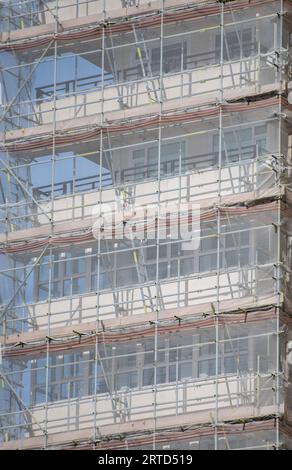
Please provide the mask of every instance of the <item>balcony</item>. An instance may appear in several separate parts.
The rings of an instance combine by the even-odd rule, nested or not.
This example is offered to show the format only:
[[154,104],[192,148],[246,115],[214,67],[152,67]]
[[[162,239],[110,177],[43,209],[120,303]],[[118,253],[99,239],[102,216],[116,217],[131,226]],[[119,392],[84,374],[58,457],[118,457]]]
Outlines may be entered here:
[[[50,199],[54,193],[54,214],[50,213],[51,203],[40,203],[35,220],[36,225],[48,224],[48,216],[53,218],[56,223],[77,219],[84,219],[92,217],[94,209],[99,202],[113,204],[118,201],[116,188],[111,188],[113,184],[111,173],[105,173],[101,179],[97,176],[81,178],[77,178],[74,182],[71,180],[56,184],[53,189],[50,185],[34,189],[34,195],[37,200]],[[160,203],[194,202],[201,202],[218,198],[218,185],[219,171],[211,168],[204,171],[191,171],[196,165],[200,166],[200,158],[212,158],[212,153],[187,158],[182,161],[181,170],[183,176],[165,176],[178,173],[179,162],[174,160],[163,162],[161,169],[161,173],[164,177],[160,184]],[[273,157],[264,156],[252,161],[243,161],[239,163],[231,164],[221,170],[220,174],[221,180],[221,196],[241,196],[246,193],[255,198],[262,196],[272,195],[275,188],[275,173],[273,169]],[[136,168],[128,168],[115,173],[115,178],[119,183],[119,187],[125,189],[127,194],[126,199],[128,206],[138,207],[157,203],[157,181],[155,177],[157,173],[157,164]],[[257,151],[252,145],[246,149],[248,155]],[[138,183],[137,178],[144,180],[151,180],[144,183]],[[75,191],[75,195],[66,195]],[[213,154],[216,159],[218,154]],[[102,188],[102,195],[99,189]],[[136,181],[135,185],[131,181]]]
[[53,298],[49,301],[28,301],[24,303],[20,302],[8,308],[2,334],[12,334],[16,332],[37,331],[47,331],[48,311],[50,312],[50,328],[76,326],[86,322],[95,322],[98,314],[99,320],[106,320],[124,318],[131,318],[139,320],[139,316],[151,315],[158,306],[160,311],[170,311],[186,307],[198,307],[218,300],[222,303],[226,302],[246,304],[246,302],[269,304],[275,302],[276,285],[273,279],[275,272],[274,263],[257,266],[233,267],[222,269],[219,275],[214,270],[178,276],[180,278],[161,278],[157,288],[153,280],[139,285],[135,283],[131,286],[124,273],[124,285],[100,289],[97,301],[97,292],[85,292],[61,298]]
[[[20,199],[19,201],[11,202],[9,223],[13,225],[13,232],[9,237],[21,237],[22,231],[31,228],[37,230],[50,224],[50,220],[54,221],[60,229],[66,222],[79,221],[92,225],[94,214],[98,203],[108,204],[113,208],[122,202],[130,210],[131,208],[157,204],[157,192],[159,187],[160,197],[160,204],[197,203],[204,209],[218,200],[218,192],[228,202],[272,196],[277,193],[277,178],[284,178],[284,170],[281,166],[281,157],[277,161],[274,155],[258,145],[243,145],[238,155],[238,148],[227,151],[191,155],[195,141],[188,142],[186,155],[176,154],[177,140],[165,147],[167,152],[171,144],[175,151],[173,158],[165,153],[159,169],[160,183],[158,179],[158,162],[144,164],[140,161],[137,163],[129,152],[125,153],[121,161],[118,152],[112,153],[111,164],[105,163],[101,170],[98,152],[88,152],[88,164],[86,168],[87,157],[77,157],[81,163],[80,172],[86,170],[88,176],[80,177],[75,169],[74,179],[65,179],[68,171],[63,171],[64,176],[60,182],[51,182],[51,167],[40,162],[26,167],[33,176],[32,185],[28,192],[32,195],[23,200],[26,195],[16,181],[10,180],[10,189],[8,197]],[[71,172],[76,162],[72,156],[56,163],[57,168],[62,165]],[[7,230],[6,208],[4,203],[1,208],[2,231]],[[50,181],[49,185],[37,186],[41,178]],[[272,148],[276,146],[276,140],[271,141]],[[3,172],[3,184],[8,179]],[[48,168],[48,173],[39,173]],[[23,181],[23,186],[27,188],[27,182]],[[222,167],[218,168],[220,158]],[[275,135],[273,131],[268,139]]]
[[[173,425],[185,421],[188,415],[192,417],[194,423],[209,422],[218,409],[218,417],[219,421],[236,419],[242,417],[261,417],[277,413],[278,409],[275,397],[275,380],[269,373],[257,375],[254,371],[246,374],[234,375],[229,375],[215,379],[193,381],[189,380],[176,384],[159,385],[153,393],[153,388],[146,388],[140,391],[126,391],[119,395],[123,407],[117,406],[118,401],[107,395],[99,395],[97,400],[92,396],[51,403],[30,408],[31,418],[31,424],[27,426],[30,431],[23,434],[23,438],[42,436],[45,426],[49,435],[60,433],[55,443],[62,440],[63,433],[89,429],[90,433],[94,424],[102,430],[113,425],[126,430],[136,423],[140,426],[142,421],[147,429],[153,418],[153,400],[155,401],[156,417],[159,423],[166,419],[173,418]],[[12,426],[12,431],[21,433],[21,426],[18,432],[17,426]],[[214,397],[217,392],[217,401],[215,406]]]
[[[217,64],[165,75],[161,80],[158,76],[114,83],[112,74],[106,73],[104,79],[104,88],[100,90],[101,76],[91,76],[72,81],[58,82],[56,86],[56,101],[52,99],[53,85],[36,89],[37,98],[29,101],[23,101],[19,104],[15,104],[9,112],[9,121],[16,127],[32,127],[57,123],[66,123],[76,119],[97,116],[104,112],[110,119],[124,115],[135,118],[143,109],[143,114],[152,112],[152,107],[162,99],[163,103],[163,109],[174,109],[183,103],[187,106],[189,97],[189,105],[202,103],[215,102],[221,98],[221,88],[225,99],[232,99],[238,96],[248,96],[278,90],[280,85],[275,74],[275,67],[269,62],[274,60],[269,56],[260,56],[236,60],[221,66]],[[129,70],[122,71],[128,74]],[[162,87],[162,96],[159,95]]]

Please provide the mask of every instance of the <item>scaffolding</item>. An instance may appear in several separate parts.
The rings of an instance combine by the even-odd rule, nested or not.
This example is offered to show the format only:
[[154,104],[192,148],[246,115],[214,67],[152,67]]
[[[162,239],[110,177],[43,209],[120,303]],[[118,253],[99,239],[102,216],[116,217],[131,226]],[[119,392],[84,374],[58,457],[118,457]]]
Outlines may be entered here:
[[[39,449],[269,449],[291,448],[291,297],[291,157],[292,107],[288,99],[291,64],[292,3],[288,0],[248,0],[187,2],[180,0],[135,1],[113,0],[23,0],[2,5],[0,54],[1,60],[0,225],[0,449],[28,448]],[[184,237],[173,237],[173,221],[190,230],[199,221],[192,238],[197,248],[186,249]],[[119,217],[108,229],[103,225],[93,229],[105,206],[118,208]],[[178,214],[168,213],[166,219],[162,217],[165,206],[178,207]],[[134,226],[131,238],[124,236]]]

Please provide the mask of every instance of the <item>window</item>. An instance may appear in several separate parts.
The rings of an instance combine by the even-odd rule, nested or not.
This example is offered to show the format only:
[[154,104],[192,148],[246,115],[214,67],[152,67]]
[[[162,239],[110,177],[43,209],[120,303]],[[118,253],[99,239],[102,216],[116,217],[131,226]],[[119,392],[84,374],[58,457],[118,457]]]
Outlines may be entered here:
[[[162,60],[162,72],[165,74],[178,72],[186,69],[187,50],[187,46],[186,42],[182,42],[184,43],[179,43],[163,45]],[[160,46],[151,50],[151,59],[152,72],[156,75],[160,73]]]
[[[148,44],[141,42],[135,50],[135,59],[138,71],[138,79],[145,75],[149,77],[160,75],[160,70],[161,48],[160,44],[156,47],[149,48]],[[187,55],[187,42],[178,42],[180,43],[168,44],[163,43],[162,52],[162,73],[166,74],[178,72],[186,69]]]
[[[241,161],[242,160],[251,159],[266,152],[267,130],[265,125],[261,125],[253,128],[242,128],[231,131],[222,131],[222,164],[227,164]],[[219,149],[219,135],[215,135],[213,138],[213,151],[215,155],[218,155]]]
[[79,294],[90,291],[91,252],[90,249],[82,249],[69,252],[57,252],[52,255],[53,263],[50,268],[50,259],[49,255],[42,257],[39,264],[38,269],[35,270],[35,297],[39,300],[47,300],[49,293],[49,287],[50,269],[52,269],[51,280],[51,298],[57,298],[66,296]]
[[[152,178],[157,178],[158,174],[158,164],[159,152],[158,145],[142,149],[134,150],[133,155],[134,174],[132,178],[136,181]],[[162,176],[177,174],[179,170],[180,164],[185,158],[185,142],[173,142],[166,144],[162,144],[160,156],[160,175]],[[126,171],[125,176],[126,178]]]
[[[94,347],[87,351],[76,351],[64,354],[54,354],[50,355],[48,385],[48,400],[53,401],[69,399],[94,394],[112,394],[127,389],[140,389],[144,387],[151,387],[154,383],[161,384],[191,379],[210,377],[214,376],[216,372],[216,354],[215,331],[212,327],[203,331],[196,330],[189,332],[171,334],[158,336],[156,355],[154,337],[145,339],[140,344],[134,341],[105,345],[100,347],[96,362]],[[248,338],[236,330],[229,329],[228,331],[220,330],[219,356],[218,363],[219,373],[231,374],[248,370]],[[31,395],[32,405],[46,401],[46,358],[42,357],[31,361]]]
[[[184,379],[190,378],[195,376],[194,361],[193,353],[194,349],[194,340],[192,335],[176,335],[167,340],[159,339],[157,355],[156,383],[166,383]],[[142,386],[149,386],[154,384],[155,378],[154,360],[155,356],[152,343],[145,344],[143,371],[143,377]]]
[[[226,224],[226,226],[222,220],[219,253],[220,251],[219,262],[219,268],[222,269],[245,266],[250,263],[250,231],[244,230],[244,226],[235,228]],[[199,259],[199,272],[205,272],[215,270],[217,269],[217,253],[218,249],[217,228],[214,223],[203,223],[201,226],[201,239]]]
[[[160,279],[175,277],[179,275],[183,276],[199,272],[205,272],[212,271],[217,269],[217,252],[218,248],[217,227],[215,222],[207,222],[201,224],[201,241],[199,250],[190,251],[188,250],[183,250],[181,242],[167,241],[160,241],[158,254],[159,258],[158,266]],[[245,226],[234,228],[222,222],[220,241],[219,269],[223,269],[246,266],[251,262],[250,257],[250,231],[245,230]],[[153,240],[149,240],[147,245],[143,248],[146,271],[148,280],[155,280],[156,276],[156,270],[157,246]]]
[[[86,354],[80,352],[80,353],[57,355],[50,355],[48,385],[48,401],[55,401],[81,396],[87,393],[86,387],[88,380],[85,383],[83,379],[84,374],[83,372],[86,362]],[[32,361],[32,388],[31,399],[33,404],[44,402],[46,398],[46,358],[41,358]]]
[[[217,269],[217,228],[215,222],[201,222],[201,243],[199,249],[191,250],[185,248],[183,240],[176,241],[170,238],[161,239],[159,245],[159,259],[157,264],[157,247],[154,239],[149,238],[147,242],[134,248],[130,242],[114,245],[110,242],[101,245],[100,265],[98,274],[98,266],[97,245],[65,252],[56,251],[52,256],[53,262],[50,266],[49,256],[44,256],[34,271],[34,281],[33,285],[34,297],[37,301],[48,299],[50,286],[51,299],[93,292],[110,288],[134,285],[142,282],[155,280],[157,266],[160,280],[197,273],[211,271]],[[230,224],[222,222],[220,245],[220,268],[224,268],[245,266],[250,263],[250,249],[249,232],[243,227],[230,228]],[[262,248],[263,257],[268,247],[269,239]],[[52,280],[50,284],[50,270],[52,270]]]
[[[226,223],[226,225],[222,219],[219,252],[219,268],[222,269],[246,266],[250,261],[250,232],[244,226],[233,227]],[[199,259],[200,272],[212,271],[217,269],[217,255],[218,247],[217,228],[214,222],[201,223],[201,239]]]
[[[218,374],[227,373],[225,374],[240,372],[248,371],[248,338],[239,336],[235,338],[229,337],[227,333],[225,333],[223,338],[221,338],[218,349]],[[216,349],[215,334],[213,330],[209,332],[200,333],[200,341],[198,367],[198,376],[202,378],[216,376]]]
[[[103,360],[103,368],[99,362],[95,363],[94,355],[92,351],[90,351],[89,358],[89,374],[88,393],[89,395],[98,394],[108,393],[111,388],[111,383],[112,379],[111,377],[112,363],[111,359]],[[88,379],[85,377],[85,381]]]
[[[143,386],[150,386],[154,384],[155,380],[155,372],[154,368],[149,368],[151,369],[144,369],[143,372]],[[157,384],[161,384],[166,382],[166,367],[157,367],[156,372],[156,382]]]
[[121,0],[122,8],[126,8],[134,6],[139,6],[139,0]]
[[259,264],[264,264],[274,262],[276,261],[276,254],[273,248],[275,246],[276,240],[277,235],[274,227],[265,227],[255,231],[255,241],[254,245],[257,253],[257,260]]
[[[224,32],[223,45],[223,60],[226,61],[234,60],[242,58],[251,56],[256,50],[256,46],[254,36],[254,31],[250,28],[246,29],[235,31]],[[220,62],[221,56],[221,34],[217,34],[215,40],[215,52],[216,62]]]
[[245,266],[245,265],[249,264],[249,231],[243,231],[238,233],[228,233],[222,236],[220,242],[220,267],[224,269],[225,268]]
[[132,372],[118,373],[115,378],[116,382],[116,390],[119,390],[124,387],[132,389],[137,387],[137,371]]
[[[160,279],[164,279],[178,276],[179,272],[181,276],[193,273],[195,272],[197,266],[195,261],[197,254],[196,252],[182,249],[182,242],[166,242],[161,240],[159,246],[159,261],[158,266]],[[148,279],[155,279],[156,269],[157,248],[153,241],[149,240],[149,246],[145,250],[146,267],[148,275]]]

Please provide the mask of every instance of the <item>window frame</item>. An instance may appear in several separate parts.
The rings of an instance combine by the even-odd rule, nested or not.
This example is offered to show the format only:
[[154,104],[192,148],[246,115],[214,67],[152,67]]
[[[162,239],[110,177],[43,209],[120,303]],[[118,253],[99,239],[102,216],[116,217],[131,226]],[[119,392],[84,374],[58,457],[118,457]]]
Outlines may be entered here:
[[[250,46],[252,47],[257,44],[257,32],[255,26],[249,26],[238,31],[234,30],[228,31],[224,37],[223,54],[223,63],[241,60],[245,60],[253,56],[249,55],[244,54],[243,34],[248,31],[252,32],[251,33],[251,39]],[[228,41],[226,35],[235,33],[240,34],[240,40],[239,44],[240,52],[238,57],[230,58],[225,58],[226,44],[226,40]],[[215,64],[220,63],[221,59],[221,32],[214,35],[214,56],[215,54],[214,60]],[[236,24],[235,27],[236,29]]]

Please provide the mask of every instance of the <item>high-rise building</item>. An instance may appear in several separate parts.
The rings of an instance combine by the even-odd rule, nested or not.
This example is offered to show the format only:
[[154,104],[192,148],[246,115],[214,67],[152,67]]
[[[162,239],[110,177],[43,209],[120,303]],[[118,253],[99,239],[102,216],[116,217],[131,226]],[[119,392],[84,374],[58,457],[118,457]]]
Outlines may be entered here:
[[291,164],[292,106],[289,102],[291,63],[292,1],[284,0],[186,1],[182,0],[1,0],[0,78],[1,82],[0,215],[0,344],[0,449],[287,449],[292,446],[292,346],[292,256],[292,207]]

